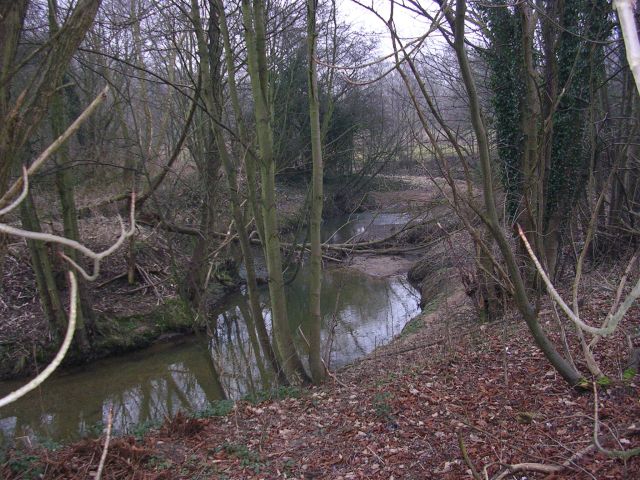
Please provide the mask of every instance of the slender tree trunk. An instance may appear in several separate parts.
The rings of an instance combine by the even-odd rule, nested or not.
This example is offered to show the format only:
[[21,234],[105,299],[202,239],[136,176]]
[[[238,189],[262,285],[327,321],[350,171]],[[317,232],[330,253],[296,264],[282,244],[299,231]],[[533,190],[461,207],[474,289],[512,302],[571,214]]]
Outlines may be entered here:
[[316,16],[317,0],[307,0],[307,38],[309,103],[312,156],[312,193],[310,221],[310,240],[311,244],[310,263],[310,282],[309,305],[310,325],[308,338],[309,342],[309,365],[313,381],[317,384],[323,382],[325,372],[322,364],[321,351],[321,326],[322,322],[321,307],[322,265],[321,234],[321,227],[323,203],[323,165],[318,90],[317,72],[315,59],[316,51]]
[[[57,151],[56,160],[57,165],[56,176],[56,186],[60,200],[62,212],[64,237],[80,242],[80,238],[72,175],[68,167],[69,163],[68,146],[64,145]],[[79,277],[78,281],[79,293],[78,291],[79,307],[77,314],[77,320],[80,325],[84,325],[87,333],[94,328],[94,315],[89,292],[85,280]],[[67,123],[67,116],[64,111],[63,99],[61,92],[53,100],[51,106],[51,125],[54,138],[62,134]],[[78,262],[78,255],[76,249],[66,248],[64,253],[74,261]]]
[[469,105],[473,127],[478,143],[483,186],[483,192],[487,214],[488,226],[501,251],[514,286],[514,296],[516,304],[524,319],[537,345],[559,374],[571,385],[576,385],[581,381],[581,376],[562,356],[555,348],[540,325],[535,311],[529,301],[527,291],[513,252],[501,228],[495,204],[488,136],[482,116],[479,99],[466,52],[464,40],[465,16],[466,6],[464,0],[457,0],[455,17],[448,11],[447,18],[454,31],[454,47],[469,100]]
[[[211,2],[209,25],[210,34],[205,37],[197,0],[192,0],[192,21],[196,30],[202,87],[200,95],[210,116],[208,123],[228,182],[232,215],[236,228],[247,274],[247,287],[252,317],[264,355],[268,359],[271,366],[282,382],[286,384],[286,378],[283,374],[276,354],[271,347],[260,304],[253,255],[250,242],[245,227],[246,219],[242,211],[236,172],[227,147],[221,126],[222,118],[221,91],[222,85],[220,69],[221,65],[222,45],[221,33],[228,43],[228,32],[221,2],[217,1]],[[237,93],[235,89],[234,67],[229,44],[225,50],[229,79],[229,83],[233,85],[233,94],[237,102]]]
[[[534,53],[533,48],[535,27],[533,10],[529,4],[518,6],[522,21],[522,43],[524,74],[524,81],[526,92],[524,105],[525,111],[522,117],[522,131],[524,135],[523,161],[521,166],[523,177],[522,212],[520,222],[531,244],[535,246],[535,250],[538,256],[546,261],[545,251],[543,247],[543,228],[542,217],[544,209],[543,204],[544,165],[542,161],[544,151],[541,155],[538,149],[538,128],[540,117],[540,107],[536,82],[536,73],[534,63]],[[530,280],[534,279],[536,274],[531,262],[527,262]],[[524,254],[522,258],[529,259]]]
[[273,133],[272,129],[266,49],[264,7],[261,1],[255,0],[252,8],[248,0],[242,0],[242,6],[248,61],[248,67],[253,97],[259,155],[263,225],[264,233],[262,237],[269,278],[269,289],[271,302],[272,322],[281,362],[287,376],[293,383],[309,380],[295,347],[288,319],[284,283],[276,207],[275,188],[275,160],[273,148]]
[[[31,256],[31,263],[35,274],[40,301],[43,311],[57,338],[61,338],[64,336],[67,321],[56,282],[52,265],[47,250],[47,246],[42,242],[28,240],[27,243]],[[31,194],[30,193],[20,207],[22,222],[23,227],[30,231],[41,231],[40,223],[33,205]]]
[[[0,196],[7,190],[12,167],[15,163],[15,152],[12,146],[12,140],[10,132],[9,114],[10,110],[11,86],[10,77],[13,73],[14,62],[21,30],[25,17],[28,4],[28,0],[0,0]],[[4,266],[9,240],[7,235],[0,233],[0,295],[2,290]]]
[[206,305],[206,289],[208,281],[208,274],[213,260],[210,256],[214,249],[213,241],[215,237],[215,204],[217,193],[217,179],[220,166],[220,158],[215,148],[215,142],[210,131],[206,129],[202,134],[202,141],[205,146],[203,159],[198,162],[204,193],[201,206],[200,221],[200,229],[201,235],[197,238],[185,278],[185,296],[198,312],[204,313]]
[[[29,1],[25,0],[0,0],[0,197],[6,192],[12,170],[15,166],[24,143],[43,119],[56,88],[63,76],[74,52],[92,23],[101,0],[79,0],[57,36],[51,40],[43,53],[47,58],[40,63],[45,66],[37,70],[33,77],[18,89],[20,100],[18,104],[11,104],[11,93],[15,85],[13,81],[16,73],[15,59]],[[0,282],[4,271],[4,262],[8,240],[6,235],[0,234]]]
[[[67,326],[67,320],[60,294],[56,281],[54,270],[46,243],[28,240],[28,244],[31,255],[32,264],[36,277],[40,300],[43,310],[54,330],[59,338],[64,337]],[[41,227],[30,193],[20,207],[23,227],[28,231],[42,232]],[[85,353],[89,351],[90,346],[83,317],[78,317],[74,339],[80,352]]]

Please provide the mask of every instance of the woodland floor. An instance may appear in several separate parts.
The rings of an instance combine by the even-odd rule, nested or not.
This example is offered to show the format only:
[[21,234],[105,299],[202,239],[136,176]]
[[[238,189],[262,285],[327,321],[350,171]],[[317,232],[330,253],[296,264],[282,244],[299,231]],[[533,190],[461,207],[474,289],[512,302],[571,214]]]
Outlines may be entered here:
[[[276,398],[259,403],[236,402],[230,412],[220,417],[197,418],[180,415],[140,438],[130,436],[110,439],[103,479],[389,479],[472,478],[469,465],[463,460],[458,437],[462,439],[470,460],[482,478],[533,479],[640,479],[640,456],[624,462],[597,452],[593,444],[594,420],[594,393],[590,390],[579,392],[564,384],[537,350],[521,318],[513,313],[492,324],[479,324],[465,294],[459,291],[450,291],[447,298],[410,323],[401,336],[362,360],[339,371],[321,387],[277,390]],[[613,383],[598,386],[601,442],[605,448],[629,450],[640,446],[640,377],[622,379],[628,352],[626,337],[621,333],[598,344],[595,354]],[[86,479],[95,477],[105,438],[84,440],[55,451],[43,449],[12,451],[0,466],[0,478]],[[621,268],[598,269],[586,276],[582,292],[582,317],[589,323],[596,325],[608,311],[611,294],[608,286],[620,276]],[[428,202],[432,197],[417,185],[403,194],[373,194],[369,208],[387,207],[395,200],[398,209]],[[529,471],[509,473],[508,465],[526,463],[563,468],[554,474]],[[623,323],[624,331],[630,334],[640,329],[640,308],[634,306]],[[558,330],[551,305],[541,306],[542,322],[549,331]],[[570,346],[577,347],[572,329],[565,325]],[[383,275],[393,264],[386,262],[375,266]],[[151,287],[144,294],[155,304],[157,294]],[[579,367],[587,371],[580,363],[577,348],[572,348]],[[226,409],[213,407],[208,414],[221,413]],[[170,281],[162,284],[162,289],[172,289]],[[104,288],[117,289],[114,282]]]
[[[625,462],[607,457],[593,447],[594,419],[594,396],[591,390],[580,392],[571,389],[557,376],[534,346],[520,318],[514,314],[492,324],[478,324],[463,292],[450,292],[448,299],[410,325],[399,338],[360,361],[340,371],[322,387],[287,391],[287,398],[259,403],[237,402],[227,416],[208,418],[175,417],[140,440],[133,437],[114,438],[110,441],[103,479],[260,479],[283,478],[310,479],[387,479],[472,478],[469,466],[462,458],[458,437],[462,438],[470,459],[482,478],[487,478],[530,479],[640,479],[640,456]],[[626,450],[640,446],[640,377],[622,379],[626,349],[622,336],[601,341],[597,349],[601,365],[611,376],[612,384],[599,387],[600,441],[605,448]],[[94,477],[105,440],[85,440],[57,451],[14,452],[2,469],[5,478],[28,478],[25,473],[39,471],[45,479],[82,479]],[[604,282],[602,276],[591,276],[583,309],[585,320],[592,322],[607,309],[608,294],[597,286]],[[508,465],[525,463],[564,467],[556,473],[508,472]],[[636,306],[624,322],[627,330],[638,329],[640,314]],[[556,325],[548,305],[541,312],[547,329]],[[22,465],[22,474],[12,470],[11,466]],[[576,343],[568,328],[569,344]]]

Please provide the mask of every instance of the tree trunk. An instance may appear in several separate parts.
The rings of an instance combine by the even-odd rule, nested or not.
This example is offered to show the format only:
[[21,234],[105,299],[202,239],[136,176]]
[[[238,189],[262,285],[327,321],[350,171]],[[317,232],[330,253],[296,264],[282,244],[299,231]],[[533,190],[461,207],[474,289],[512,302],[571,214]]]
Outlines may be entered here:
[[285,373],[292,383],[306,382],[308,377],[296,350],[288,321],[277,218],[275,191],[275,161],[273,149],[273,139],[266,51],[264,7],[261,1],[254,1],[253,9],[247,0],[242,0],[242,7],[247,49],[248,67],[253,97],[259,155],[258,161],[260,170],[262,210],[264,235],[262,240],[268,270],[272,317],[276,342]]
[[[44,242],[28,240],[27,244],[31,253],[32,264],[36,277],[40,300],[43,310],[57,337],[63,338],[67,328],[67,319],[56,282],[55,275],[48,248]],[[41,227],[30,193],[20,206],[23,227],[28,231],[42,232]],[[80,352],[87,353],[90,347],[83,318],[78,317],[76,325],[75,342]]]
[[516,304],[524,319],[537,345],[559,374],[571,385],[576,385],[581,381],[581,376],[559,353],[548,338],[538,321],[537,314],[529,302],[527,291],[513,252],[501,228],[495,204],[488,136],[482,116],[478,95],[465,48],[464,38],[465,4],[464,0],[457,0],[455,18],[449,11],[446,15],[455,35],[454,47],[469,100],[469,105],[473,128],[478,142],[485,206],[487,213],[487,225],[496,241],[506,263],[507,269],[514,286],[514,295]]
[[[78,224],[73,181],[69,167],[70,162],[68,144],[61,146],[54,158],[57,167],[55,177],[55,181],[61,205],[64,235],[66,238],[80,242],[80,236]],[[50,120],[52,136],[54,140],[64,133],[65,127],[68,123],[68,117],[65,107],[65,90],[54,93],[51,102]],[[77,311],[77,323],[84,326],[84,336],[88,338],[88,333],[93,329],[94,317],[86,284],[83,278],[79,278],[78,285],[78,297],[79,307]],[[51,38],[56,36],[60,30],[57,21],[57,0],[49,0],[49,25]],[[65,254],[74,261],[78,263],[78,255],[76,249],[64,248]],[[63,81],[67,79],[65,74]]]
[[317,0],[307,0],[307,39],[309,104],[313,171],[312,172],[312,192],[310,222],[310,240],[311,244],[310,263],[310,282],[309,305],[310,324],[308,337],[309,345],[309,364],[313,382],[318,384],[323,381],[325,373],[321,356],[321,327],[322,323],[321,306],[322,266],[321,233],[321,227],[323,203],[323,167],[317,73],[315,60],[316,50],[316,14]]
[[[73,181],[71,177],[71,171],[68,167],[69,163],[68,147],[64,145],[58,150],[55,161],[58,167],[55,174],[56,186],[60,200],[62,212],[64,236],[69,239],[80,242],[80,236],[77,218],[77,212],[74,193]],[[79,307],[77,313],[77,319],[78,325],[83,325],[87,338],[93,329],[95,319],[86,282],[80,277],[78,281],[78,295]],[[63,133],[64,127],[67,123],[67,118],[64,108],[62,93],[58,93],[51,103],[51,126],[54,138],[56,138]],[[65,248],[65,254],[74,261],[78,262],[78,254],[75,249]]]
[[[46,57],[41,60],[42,68],[37,69],[35,76],[24,83],[26,87],[20,89],[20,104],[11,105],[12,78],[15,73],[15,57],[29,1],[23,0],[0,0],[0,196],[4,195],[9,185],[9,178],[25,142],[40,124],[75,51],[93,22],[101,0],[79,0],[56,36],[50,40],[42,54]],[[3,266],[8,240],[5,235],[0,234],[0,281],[4,271]]]

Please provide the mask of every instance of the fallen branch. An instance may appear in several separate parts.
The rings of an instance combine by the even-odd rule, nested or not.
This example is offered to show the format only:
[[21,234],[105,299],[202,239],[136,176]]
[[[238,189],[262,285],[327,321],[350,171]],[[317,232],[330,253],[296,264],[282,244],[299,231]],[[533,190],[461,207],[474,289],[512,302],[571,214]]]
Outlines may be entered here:
[[[383,239],[372,241],[334,244],[322,243],[322,249],[326,251],[334,251],[340,253],[381,254],[401,254],[423,249],[434,243],[430,242],[424,244],[401,247],[384,247],[383,243],[387,242],[401,232],[397,233]],[[138,223],[150,226],[158,226],[170,232],[183,234],[193,236],[202,236],[202,232],[198,228],[187,225],[181,225],[161,220],[154,216],[145,215],[147,218],[138,219]],[[211,232],[213,236],[220,239],[234,241],[238,238],[236,234],[229,238],[227,234],[220,232]],[[298,248],[302,245],[286,242],[281,242],[282,248]],[[257,245],[262,244],[259,238],[249,236],[252,244]],[[324,256],[325,259],[338,262],[341,260],[328,256]],[[307,251],[311,244],[305,243],[303,246]],[[381,248],[370,248],[378,245]]]
[[519,472],[533,472],[549,474],[561,472],[566,467],[557,465],[547,465],[539,463],[521,463],[517,464],[502,464],[506,469],[498,475],[492,478],[492,480],[501,480],[509,475]]
[[458,430],[457,434],[458,444],[462,455],[465,462],[470,469],[472,475],[475,480],[482,480],[482,476],[480,474],[476,469],[468,454],[464,441],[462,434]]

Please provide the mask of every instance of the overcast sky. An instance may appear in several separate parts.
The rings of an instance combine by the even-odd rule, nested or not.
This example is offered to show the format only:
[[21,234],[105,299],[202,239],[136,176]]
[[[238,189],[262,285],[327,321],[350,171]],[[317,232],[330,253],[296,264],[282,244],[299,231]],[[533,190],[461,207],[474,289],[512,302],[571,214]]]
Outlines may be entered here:
[[[388,32],[386,27],[379,18],[364,8],[349,0],[337,0],[338,9],[340,16],[359,30],[373,34],[380,34],[379,47],[379,52],[385,54],[391,52],[391,44]],[[421,18],[415,18],[403,9],[396,6],[394,10],[394,19],[398,29],[399,33],[402,38],[412,38],[421,35],[427,30],[428,26]],[[362,3],[373,5],[376,9],[385,19],[388,18],[389,12],[390,0],[361,0]]]

